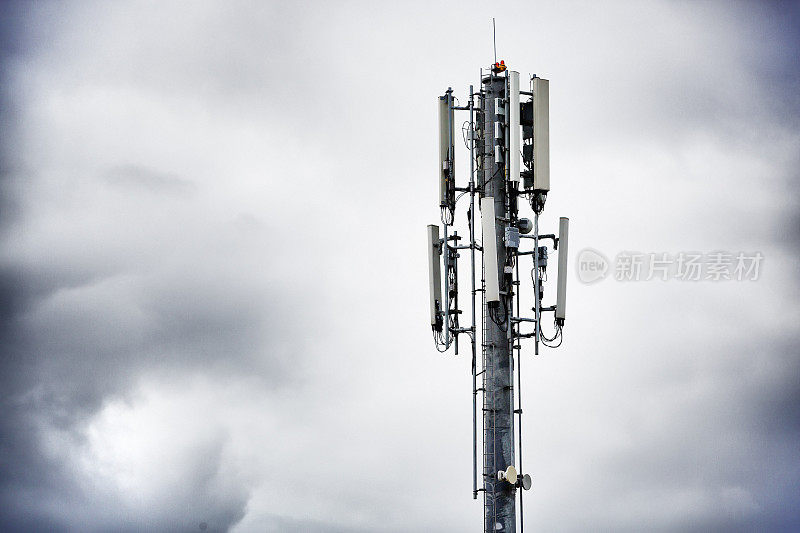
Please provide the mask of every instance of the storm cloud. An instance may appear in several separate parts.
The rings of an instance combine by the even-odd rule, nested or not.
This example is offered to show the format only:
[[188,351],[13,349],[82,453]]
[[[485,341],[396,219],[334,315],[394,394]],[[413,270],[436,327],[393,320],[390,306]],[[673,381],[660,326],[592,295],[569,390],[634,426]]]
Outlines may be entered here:
[[786,4],[637,2],[605,5],[431,4],[210,2],[6,3],[2,15],[0,238],[0,528],[5,530],[138,531],[464,531],[479,528],[481,507],[471,499],[471,400],[469,360],[435,353],[427,330],[424,225],[435,222],[435,97],[451,85],[462,99],[491,57],[491,16],[498,17],[498,51],[507,63],[551,79],[553,186],[541,226],[552,232],[560,215],[571,216],[573,254],[587,246],[604,252],[761,251],[765,257],[761,278],[753,282],[616,282],[582,285],[570,277],[570,311],[562,350],[524,359],[526,468],[535,478],[525,501],[526,525],[546,531],[787,531],[799,529],[800,341],[798,300],[800,95],[798,8]]

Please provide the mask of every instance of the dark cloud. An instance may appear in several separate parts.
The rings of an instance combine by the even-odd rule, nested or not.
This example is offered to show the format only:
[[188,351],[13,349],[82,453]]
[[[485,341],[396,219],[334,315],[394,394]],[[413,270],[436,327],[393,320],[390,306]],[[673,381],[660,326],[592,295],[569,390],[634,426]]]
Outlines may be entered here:
[[[9,268],[3,279],[3,326],[0,332],[2,371],[2,483],[3,510],[0,522],[7,529],[39,529],[49,522],[71,530],[76,526],[57,514],[50,515],[20,502],[52,498],[64,509],[90,505],[90,500],[65,501],[62,495],[83,493],[71,472],[65,472],[61,464],[43,457],[41,446],[42,430],[65,432],[78,441],[87,423],[110,399],[126,396],[142,376],[155,373],[176,374],[195,371],[213,372],[217,380],[235,382],[236,376],[256,376],[267,389],[286,385],[290,377],[285,361],[301,356],[298,350],[282,348],[279,337],[273,342],[264,342],[264,334],[292,330],[280,313],[258,304],[279,297],[281,291],[242,280],[237,266],[221,261],[203,264],[192,256],[158,272],[128,270],[97,276],[89,272],[63,272],[58,264],[32,274]],[[222,442],[208,453],[192,452],[196,465],[183,468],[199,478],[186,479],[184,500],[213,515],[214,521],[222,531],[242,517],[247,498],[242,486],[232,486],[233,492],[206,487],[206,478],[212,483]],[[175,509],[171,507],[159,514],[156,508],[150,521],[140,518],[106,524],[113,529],[170,529]]]
[[[0,14],[0,127],[5,133],[4,137],[13,135],[15,126],[16,103],[11,88],[11,63],[17,53],[24,33],[21,28],[21,21],[22,17],[20,4],[13,2],[8,2]],[[9,144],[7,140],[0,144],[0,232],[3,230],[14,210],[14,199],[10,189],[10,183],[14,173]]]
[[[243,517],[248,499],[248,484],[230,480],[221,462],[228,440],[224,433],[190,448],[186,462],[164,466],[173,480],[163,482],[172,492],[146,510],[132,509],[111,483],[104,489],[91,488],[65,455],[87,448],[86,428],[111,401],[129,398],[141,380],[153,375],[178,376],[194,372],[210,373],[221,383],[236,383],[241,377],[256,378],[265,391],[286,386],[294,380],[285,362],[302,360],[299,348],[282,343],[294,326],[285,318],[294,308],[285,291],[271,279],[270,267],[250,251],[265,235],[263,227],[251,224],[243,237],[236,220],[214,220],[202,228],[190,221],[169,222],[176,210],[204,219],[195,182],[145,165],[123,163],[99,168],[99,177],[88,175],[69,184],[69,172],[57,172],[54,187],[41,168],[28,173],[22,159],[24,137],[17,120],[30,100],[25,92],[31,33],[41,40],[44,29],[58,25],[48,17],[33,17],[43,6],[4,3],[2,21],[2,164],[0,168],[0,212],[4,250],[0,258],[0,528],[5,531],[116,530],[195,530],[204,521],[208,531],[225,531]],[[54,457],[44,442],[57,437],[64,440]],[[35,192],[49,189],[56,201],[40,203]],[[79,221],[85,216],[98,218],[86,225]]]
[[[623,453],[616,453],[598,463],[596,477],[604,480],[605,489],[616,493],[618,498],[632,506],[643,506],[651,511],[632,510],[627,514],[624,506],[619,510],[620,530],[637,530],[637,520],[650,513],[647,529],[657,531],[793,530],[800,519],[796,511],[800,498],[791,488],[800,471],[795,443],[798,437],[797,380],[797,361],[794,352],[774,353],[771,342],[767,347],[762,346],[748,350],[755,357],[773,362],[778,372],[759,370],[755,361],[745,366],[752,371],[748,374],[718,375],[710,386],[703,386],[692,380],[674,384],[667,391],[651,390],[641,397],[644,406],[658,406],[657,396],[671,398],[672,406],[657,412],[642,408],[626,436],[628,443]],[[660,514],[654,511],[661,505],[669,505],[682,512]],[[672,432],[680,427],[680,439],[676,441]],[[729,354],[738,358],[736,346],[731,348]]]

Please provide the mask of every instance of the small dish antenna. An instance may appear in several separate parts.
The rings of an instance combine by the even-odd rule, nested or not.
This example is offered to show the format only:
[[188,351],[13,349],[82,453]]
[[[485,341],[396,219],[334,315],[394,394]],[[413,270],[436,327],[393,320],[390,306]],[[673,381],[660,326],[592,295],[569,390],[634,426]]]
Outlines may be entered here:
[[516,485],[518,476],[515,468],[513,465],[509,465],[505,471],[498,471],[498,480],[502,481],[506,481],[512,485]]

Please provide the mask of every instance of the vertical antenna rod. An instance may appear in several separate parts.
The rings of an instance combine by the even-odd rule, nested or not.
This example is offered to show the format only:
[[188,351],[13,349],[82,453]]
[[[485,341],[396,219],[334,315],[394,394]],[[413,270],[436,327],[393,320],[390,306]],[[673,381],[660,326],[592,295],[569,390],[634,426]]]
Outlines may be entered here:
[[493,26],[493,43],[494,59],[494,63],[497,63],[496,44],[496,31],[495,20],[494,16],[492,20]]

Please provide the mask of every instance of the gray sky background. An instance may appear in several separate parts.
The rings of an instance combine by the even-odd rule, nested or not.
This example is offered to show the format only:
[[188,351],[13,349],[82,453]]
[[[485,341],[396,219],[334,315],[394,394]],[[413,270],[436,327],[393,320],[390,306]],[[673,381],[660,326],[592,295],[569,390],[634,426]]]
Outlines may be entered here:
[[471,382],[468,356],[435,353],[428,327],[424,225],[436,222],[436,97],[451,85],[463,104],[470,83],[478,85],[478,69],[491,63],[491,16],[497,17],[499,57],[514,69],[551,79],[552,190],[540,227],[554,232],[558,215],[571,217],[571,255],[588,246],[604,252],[759,251],[766,256],[757,282],[615,282],[583,285],[572,275],[564,345],[556,351],[524,356],[525,468],[535,479],[525,499],[525,522],[532,531],[795,531],[800,529],[800,312],[798,287],[800,122],[800,11],[795,3],[644,2],[614,3],[480,3],[41,2],[2,4],[2,176],[0,194],[0,530],[143,531],[227,531],[478,531],[482,506],[471,499]]

